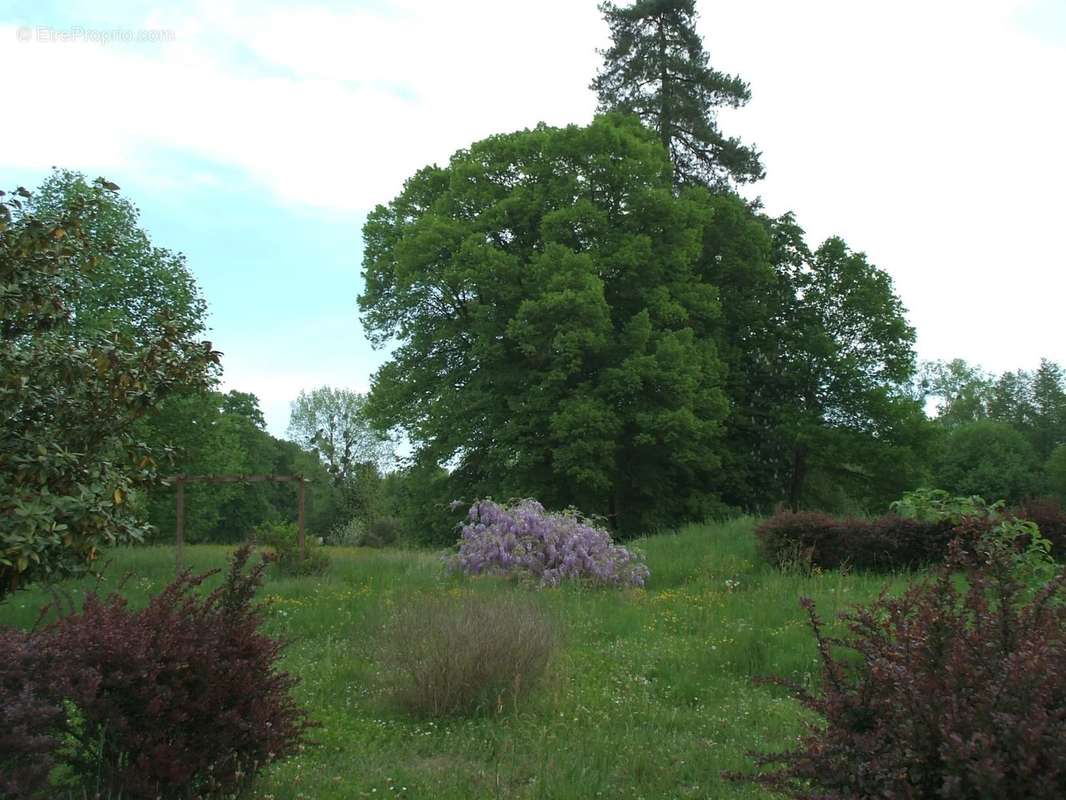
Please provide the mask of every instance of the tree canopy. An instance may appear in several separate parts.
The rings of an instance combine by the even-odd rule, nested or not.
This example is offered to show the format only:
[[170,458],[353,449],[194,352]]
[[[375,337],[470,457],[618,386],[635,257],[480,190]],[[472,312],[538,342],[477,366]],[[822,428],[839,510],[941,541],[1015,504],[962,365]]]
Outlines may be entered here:
[[138,209],[129,200],[114,192],[102,197],[96,194],[97,187],[79,173],[69,170],[53,170],[29,200],[29,212],[44,222],[57,223],[69,208],[80,205],[85,215],[82,224],[86,237],[69,243],[82,263],[91,265],[68,290],[66,300],[69,310],[69,324],[81,331],[121,330],[135,337],[157,331],[162,320],[185,336],[202,337],[206,330],[207,305],[181,254],[154,245],[140,225]]
[[914,369],[913,333],[889,276],[834,236],[812,251],[791,215],[775,219],[759,215],[734,196],[716,197],[718,211],[706,226],[703,261],[708,278],[719,286],[724,310],[719,345],[727,366],[731,413],[727,423],[728,474],[723,475],[725,500],[741,508],[765,510],[782,501],[794,508],[813,505],[830,509],[838,504],[820,487],[828,485],[848,495],[855,511],[887,503],[912,478],[927,449],[927,426],[920,404],[904,391]]
[[720,424],[728,409],[712,329],[720,313],[717,290],[697,273],[704,222],[711,212],[707,193],[700,189],[672,192],[667,157],[656,136],[632,119],[615,115],[597,118],[589,127],[547,127],[491,137],[455,154],[446,167],[427,167],[416,174],[392,203],[374,209],[364,227],[366,288],[360,299],[364,327],[375,343],[398,340],[392,359],[375,374],[367,412],[380,426],[403,428],[424,460],[453,466],[455,485],[473,494],[534,494],[554,507],[574,504],[631,532],[706,513],[715,507],[714,477],[720,462]]
[[335,483],[339,484],[355,478],[361,469],[368,466],[379,471],[387,470],[394,461],[394,445],[387,436],[372,428],[365,412],[366,395],[344,389],[322,386],[309,391],[301,391],[291,405],[288,434],[291,439],[306,449],[318,454]]

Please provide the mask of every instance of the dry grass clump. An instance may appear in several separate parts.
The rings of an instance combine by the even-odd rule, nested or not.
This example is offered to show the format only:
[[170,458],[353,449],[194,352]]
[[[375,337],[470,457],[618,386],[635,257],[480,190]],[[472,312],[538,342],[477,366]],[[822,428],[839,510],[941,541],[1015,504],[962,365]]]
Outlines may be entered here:
[[401,708],[412,714],[427,716],[497,713],[510,706],[535,686],[544,673],[559,642],[554,623],[532,597],[505,594],[496,596],[440,597],[415,602],[397,612],[383,631],[382,656],[389,673],[391,695]]

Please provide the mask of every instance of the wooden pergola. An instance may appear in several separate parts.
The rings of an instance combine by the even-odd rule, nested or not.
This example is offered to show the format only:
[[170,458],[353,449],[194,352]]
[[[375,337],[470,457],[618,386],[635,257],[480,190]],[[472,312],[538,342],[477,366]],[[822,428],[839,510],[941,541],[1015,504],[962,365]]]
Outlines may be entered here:
[[213,484],[269,482],[297,482],[298,512],[298,544],[302,554],[306,552],[305,539],[305,486],[308,480],[301,475],[177,475],[170,478],[176,488],[176,564],[178,571],[182,569],[184,538],[184,509],[185,505],[184,490],[186,483],[204,483]]

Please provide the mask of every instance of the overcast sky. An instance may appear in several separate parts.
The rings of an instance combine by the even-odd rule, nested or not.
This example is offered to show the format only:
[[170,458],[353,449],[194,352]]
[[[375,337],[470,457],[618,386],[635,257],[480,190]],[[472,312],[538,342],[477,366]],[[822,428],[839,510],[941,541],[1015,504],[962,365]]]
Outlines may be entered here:
[[[364,391],[384,354],[370,350],[359,325],[355,300],[360,288],[361,226],[368,210],[395,197],[410,174],[487,135],[547,124],[586,123],[594,113],[595,97],[587,90],[607,34],[593,0],[372,0],[363,3],[169,2],[157,10],[142,2],[0,2],[0,56],[7,67],[0,151],[0,185],[35,187],[53,165],[109,177],[142,209],[144,225],[157,244],[184,252],[211,308],[212,339],[224,353],[226,386],[258,394],[272,433],[284,432],[290,402],[300,390],[328,383]],[[723,130],[757,144],[769,176],[752,190],[773,214],[793,210],[814,244],[835,233],[892,275],[915,328],[920,358],[964,358],[994,371],[1035,367],[1042,356],[1066,364],[1066,255],[1066,0],[738,0],[699,3],[701,29],[714,66],[750,82],[753,102],[720,118]]]

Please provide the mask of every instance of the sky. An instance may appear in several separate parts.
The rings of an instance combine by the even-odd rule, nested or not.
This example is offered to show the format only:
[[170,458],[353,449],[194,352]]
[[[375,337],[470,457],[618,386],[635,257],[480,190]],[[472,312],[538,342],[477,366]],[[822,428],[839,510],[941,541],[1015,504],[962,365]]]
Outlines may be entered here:
[[[4,125],[0,134],[0,185],[35,187],[55,165],[109,178],[141,209],[143,225],[157,244],[183,253],[210,306],[210,339],[224,354],[224,388],[256,393],[272,433],[284,434],[291,402],[300,391],[328,384],[365,392],[388,352],[370,348],[358,320],[362,225],[369,210],[396,197],[407,177],[486,136],[535,126],[589,122],[597,104],[588,87],[608,35],[594,0],[383,0],[284,3],[267,0],[172,0],[166,4],[99,0],[0,0],[0,57],[7,66]],[[917,354],[924,359],[962,358],[996,372],[1037,366],[1042,356],[1066,364],[1066,199],[1066,0],[751,0],[699,3],[699,28],[715,68],[739,75],[751,85],[752,102],[720,114],[720,127],[761,149],[768,177],[747,191],[774,214],[793,211],[813,244],[837,234],[891,275],[917,334]]]

